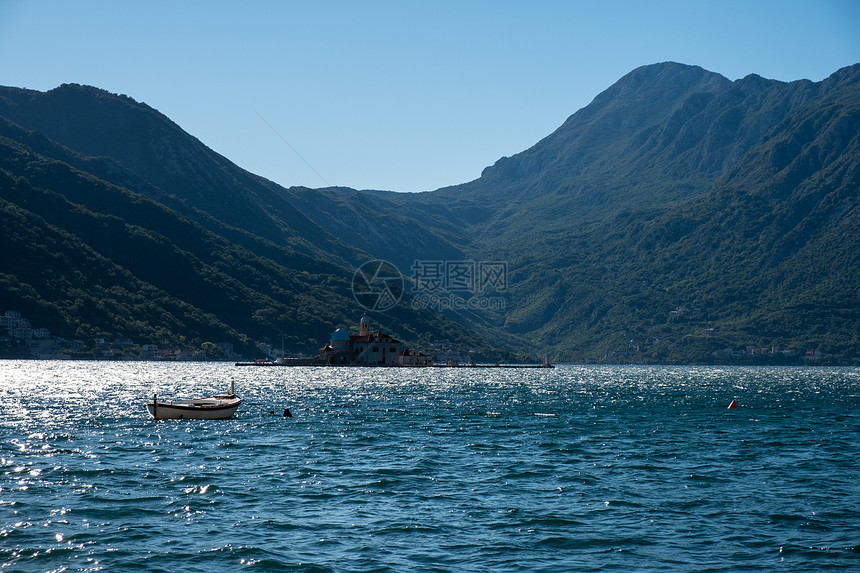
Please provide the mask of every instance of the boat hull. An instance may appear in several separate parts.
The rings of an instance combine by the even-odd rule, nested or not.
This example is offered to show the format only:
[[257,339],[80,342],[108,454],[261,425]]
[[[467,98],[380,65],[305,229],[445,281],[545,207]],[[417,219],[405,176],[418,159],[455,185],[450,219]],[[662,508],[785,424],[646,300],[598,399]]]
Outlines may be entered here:
[[235,397],[234,399],[218,400],[206,399],[187,402],[150,402],[146,403],[147,412],[155,419],[230,419],[241,404],[241,399]]

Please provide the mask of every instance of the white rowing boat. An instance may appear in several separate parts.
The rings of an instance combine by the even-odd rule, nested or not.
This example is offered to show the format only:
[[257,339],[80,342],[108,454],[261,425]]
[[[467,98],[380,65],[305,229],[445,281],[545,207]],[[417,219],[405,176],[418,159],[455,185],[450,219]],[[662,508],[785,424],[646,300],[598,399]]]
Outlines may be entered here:
[[145,404],[150,415],[155,419],[230,419],[241,404],[242,400],[233,392],[233,383],[231,382],[230,393],[182,401],[164,402],[158,401],[157,395],[153,395],[153,400]]

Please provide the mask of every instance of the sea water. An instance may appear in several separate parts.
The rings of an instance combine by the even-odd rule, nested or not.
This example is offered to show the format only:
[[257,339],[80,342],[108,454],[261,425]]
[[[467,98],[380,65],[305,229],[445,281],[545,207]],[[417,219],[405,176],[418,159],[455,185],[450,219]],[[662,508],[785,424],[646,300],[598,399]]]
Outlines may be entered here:
[[[560,366],[554,369],[434,368],[429,369],[238,367],[226,364],[0,361],[0,569],[7,571],[293,571],[316,572],[421,571],[780,571],[860,570],[860,370],[845,368],[595,367]],[[232,379],[244,402],[234,419],[225,421],[151,420],[143,405],[155,392],[164,400],[224,392]]]

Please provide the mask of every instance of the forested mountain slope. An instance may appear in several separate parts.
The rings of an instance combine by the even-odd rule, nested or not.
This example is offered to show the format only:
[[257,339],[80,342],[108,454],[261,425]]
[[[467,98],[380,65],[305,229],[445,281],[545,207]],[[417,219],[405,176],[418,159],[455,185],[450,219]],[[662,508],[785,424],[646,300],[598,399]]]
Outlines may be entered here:
[[[860,301],[858,197],[860,193],[860,65],[844,68],[823,81],[778,82],[752,75],[734,82],[698,67],[668,62],[634,69],[533,147],[486,168],[477,180],[428,193],[406,194],[346,189],[285,188],[235,167],[147,105],[87,86],[66,85],[46,93],[0,87],[0,158],[7,248],[23,257],[33,243],[32,228],[50,242],[30,264],[3,258],[4,296],[22,304],[35,300],[71,325],[101,310],[75,305],[69,290],[87,293],[90,286],[48,279],[56,245],[74,244],[73,253],[100,267],[98,289],[161,293],[193,309],[170,331],[200,338],[212,327],[255,339],[269,332],[289,331],[316,342],[356,313],[349,282],[356,267],[372,257],[393,262],[408,280],[415,261],[502,263],[506,270],[506,287],[499,292],[457,292],[462,298],[502,297],[504,307],[445,309],[446,320],[418,301],[408,284],[399,307],[378,317],[399,334],[467,339],[472,345],[551,353],[553,359],[688,361],[735,359],[748,348],[777,348],[788,361],[815,350],[848,360],[860,354]],[[146,319],[151,329],[181,312]],[[160,262],[135,260],[143,253],[160,253]]]

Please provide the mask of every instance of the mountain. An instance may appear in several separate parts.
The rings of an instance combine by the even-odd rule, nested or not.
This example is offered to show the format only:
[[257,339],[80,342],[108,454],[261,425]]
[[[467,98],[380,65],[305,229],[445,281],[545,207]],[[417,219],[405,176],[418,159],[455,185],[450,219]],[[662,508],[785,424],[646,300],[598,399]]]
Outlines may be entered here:
[[[205,342],[229,342],[242,356],[259,356],[258,344],[284,345],[292,352],[316,353],[336,328],[353,325],[364,311],[353,297],[351,281],[356,268],[343,260],[367,260],[373,258],[316,226],[292,207],[276,186],[241,170],[201,145],[158,113],[127,98],[80,86],[64,86],[58,90],[73,95],[61,103],[40,101],[57,95],[4,88],[0,121],[0,214],[4,231],[0,245],[0,310],[17,310],[33,324],[65,338],[82,340],[130,338],[139,344],[155,344],[161,347],[200,349]],[[369,313],[377,326],[409,342],[444,337],[478,349],[489,349],[486,341],[438,315],[402,304],[383,313]],[[138,132],[157,133],[160,128],[172,132],[154,142],[140,143],[143,156],[162,146],[176,150],[178,159],[157,167],[133,156],[124,140],[149,141]],[[181,197],[182,172],[197,173],[192,166],[217,172],[208,179],[211,195],[194,199],[193,195],[204,188],[192,175]],[[95,104],[103,99],[113,124],[102,120]],[[11,121],[8,117],[45,128],[36,132]],[[233,192],[232,209],[218,204]],[[55,104],[65,112],[51,119]],[[101,138],[109,138],[115,145],[102,145]],[[99,127],[86,133],[87,122]],[[237,198],[248,203],[242,211]]]
[[[158,289],[157,299],[190,306],[236,339],[261,340],[265,332],[312,331],[315,343],[355,313],[349,281],[358,266],[370,259],[390,260],[411,281],[395,314],[379,312],[379,318],[413,338],[449,336],[473,345],[521,351],[548,350],[555,360],[675,362],[757,360],[795,361],[809,353],[839,362],[860,356],[860,291],[858,225],[860,102],[860,64],[842,69],[823,81],[778,82],[753,75],[734,81],[695,66],[667,62],[634,69],[533,147],[486,168],[476,181],[421,194],[329,189],[283,188],[234,166],[145,104],[88,86],[65,85],[45,93],[0,87],[0,191],[12,231],[4,240],[23,257],[34,239],[28,227],[51,239],[33,267],[57,265],[49,253],[75,240],[75,257],[85,252],[88,264],[102,264],[99,301],[127,297],[120,290]],[[7,260],[0,268],[10,304],[56,306],[55,323],[73,326],[94,310],[74,305],[68,291],[89,293],[90,284],[65,285],[31,269],[26,276]],[[196,269],[194,278],[169,281],[152,261],[130,264],[128,259],[163,251],[171,269]],[[481,268],[503,269],[505,280],[484,291],[474,283]],[[172,332],[206,332],[201,319],[169,327]],[[433,271],[458,271],[445,277],[426,274],[434,263]],[[161,322],[157,314],[147,320],[151,329]],[[261,297],[258,305],[240,302]]]
[[217,233],[224,233],[243,246],[256,249],[262,240],[285,246],[291,251],[317,257],[326,252],[326,258],[355,262],[361,255],[314,225],[292,206],[276,185],[241,169],[206,147],[162,114],[142,103],[88,86],[66,84],[47,92],[0,88],[0,114],[13,123],[40,134],[86,159],[86,164],[76,163],[72,165],[116,185],[148,196]]
[[[372,201],[359,197],[328,192],[325,201],[319,197],[327,191],[295,188],[288,191],[269,181],[246,171],[209,149],[158,111],[127,97],[88,86],[66,84],[47,92],[0,87],[0,114],[11,122],[38,133],[86,158],[86,164],[71,164],[116,185],[145,195],[254,251],[269,242],[287,247],[290,251],[351,266],[363,263],[372,247],[381,250],[378,256],[388,259],[398,256],[386,250],[380,235],[400,234],[402,241],[417,250],[423,245],[432,252],[454,253],[458,249],[423,230],[423,226],[394,212],[379,218]],[[302,211],[308,211],[316,220],[310,220]]]
[[666,62],[635,69],[569,118],[559,129],[523,153],[500,159],[475,181],[417,196],[389,195],[388,200],[400,206],[421,204],[442,233],[451,225],[467,230],[464,249],[474,259],[507,261],[511,277],[503,328],[532,340],[534,346],[552,348],[558,357],[595,360],[638,359],[668,361],[708,360],[730,348],[734,354],[748,346],[788,349],[796,355],[810,350],[857,357],[860,320],[857,227],[860,64],[840,70],[822,82],[778,82],[751,75],[736,82],[694,66]]

